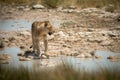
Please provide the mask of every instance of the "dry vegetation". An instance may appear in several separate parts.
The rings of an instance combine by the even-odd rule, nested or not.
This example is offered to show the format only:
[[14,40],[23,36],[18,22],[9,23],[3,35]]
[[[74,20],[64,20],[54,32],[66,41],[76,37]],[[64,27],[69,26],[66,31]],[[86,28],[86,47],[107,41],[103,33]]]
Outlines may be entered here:
[[72,66],[67,64],[65,64],[57,66],[54,70],[44,70],[40,69],[39,71],[34,70],[30,70],[26,68],[23,67],[11,69],[12,68],[4,68],[0,67],[0,80],[119,80],[120,78],[120,74],[119,70],[116,70],[118,69],[112,71],[107,69],[101,69],[100,71],[94,72],[90,72],[83,70],[75,70]]
[[101,7],[108,4],[114,4],[116,8],[119,8],[120,6],[120,0],[68,0],[70,1],[66,0],[0,0],[0,2],[7,3],[13,3],[17,4],[15,3],[20,4],[33,4],[40,3],[50,7],[62,6],[60,5],[67,7],[65,6],[74,5],[79,6],[83,8],[86,7]]

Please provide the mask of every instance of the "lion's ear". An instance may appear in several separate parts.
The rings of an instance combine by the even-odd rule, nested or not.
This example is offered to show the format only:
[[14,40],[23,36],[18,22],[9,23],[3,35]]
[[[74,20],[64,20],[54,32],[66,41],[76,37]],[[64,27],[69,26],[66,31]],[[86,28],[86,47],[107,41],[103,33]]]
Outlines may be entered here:
[[48,21],[44,21],[45,25],[46,28],[50,22]]

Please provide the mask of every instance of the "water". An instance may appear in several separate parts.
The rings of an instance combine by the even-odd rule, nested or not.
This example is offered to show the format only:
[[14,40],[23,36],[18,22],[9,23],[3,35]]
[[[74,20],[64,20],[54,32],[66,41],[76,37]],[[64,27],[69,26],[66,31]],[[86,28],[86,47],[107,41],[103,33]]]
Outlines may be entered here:
[[112,62],[106,58],[111,55],[120,55],[120,53],[108,52],[103,51],[99,50],[97,50],[96,53],[96,55],[102,56],[102,59],[88,58],[82,58],[68,57],[64,59],[68,61],[66,62],[68,62],[74,66],[75,68],[79,69],[79,68],[83,70],[84,69],[88,71],[94,71],[106,68],[106,69],[115,70],[113,69],[118,68],[119,70],[120,64],[119,60],[118,62],[116,61],[117,62]]
[[83,58],[68,57],[64,56],[60,57],[56,57],[52,58],[52,56],[50,59],[46,59],[40,60],[42,59],[27,61],[19,61],[19,59],[17,55],[18,52],[19,54],[20,50],[20,49],[16,47],[10,47],[12,48],[7,48],[4,50],[0,51],[0,54],[7,53],[12,57],[9,62],[9,64],[2,64],[2,66],[13,67],[18,67],[22,66],[32,69],[39,69],[41,67],[55,67],[53,66],[57,63],[60,63],[61,61],[69,63],[72,65],[73,65],[74,68],[79,69],[90,71],[94,71],[98,70],[102,68],[103,69],[105,68],[113,70],[113,69],[118,68],[119,70],[120,64],[119,60],[118,62],[112,62],[106,58],[108,57],[106,56],[112,55],[116,55],[120,54],[120,53],[107,52],[98,50],[97,52],[96,50],[96,54],[102,56],[102,59],[86,58],[87,59]]
[[26,30],[31,29],[31,23],[33,23],[25,20],[0,20],[0,30],[7,31],[13,31],[22,30]]
[[[31,26],[34,21],[34,20],[29,21],[21,19],[22,20],[14,20],[10,19],[8,20],[0,20],[0,30],[7,31],[11,31],[24,30],[30,30],[31,28]],[[57,20],[53,20],[55,21],[50,21],[51,23],[54,27],[59,28],[59,27],[61,23],[61,21]],[[40,21],[42,21],[41,19]]]
[[15,67],[23,66],[28,67],[32,65],[33,64],[29,61],[20,62],[18,56],[17,55],[20,51],[20,49],[16,47],[10,47],[12,48],[7,48],[4,50],[0,51],[0,54],[9,54],[11,57],[10,61],[9,59],[9,64],[2,65],[2,66]]

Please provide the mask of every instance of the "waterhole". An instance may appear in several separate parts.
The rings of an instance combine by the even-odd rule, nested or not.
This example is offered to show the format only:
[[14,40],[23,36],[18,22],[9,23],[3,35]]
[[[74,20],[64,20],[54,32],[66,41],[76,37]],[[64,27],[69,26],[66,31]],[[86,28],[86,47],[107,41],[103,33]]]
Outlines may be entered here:
[[[64,56],[54,57],[50,57],[50,59],[42,59],[27,61],[19,61],[19,59],[17,55],[20,51],[21,50],[17,47],[8,47],[10,48],[6,48],[2,50],[0,50],[0,54],[2,54],[6,53],[10,55],[11,57],[10,61],[9,59],[9,64],[3,64],[0,66],[11,67],[20,67],[21,65],[30,69],[37,68],[35,69],[39,69],[41,67],[53,67],[58,64],[62,62],[66,62],[72,64],[74,68],[79,69],[83,69],[92,71],[94,70],[98,70],[102,68],[114,69],[117,68],[119,69],[120,65],[120,61],[114,62],[112,62],[106,58],[111,55],[120,55],[120,53],[109,52],[98,50],[97,50],[95,54],[103,57],[101,58],[103,59],[87,58],[77,58],[69,56]],[[29,30],[31,29],[31,25],[33,21],[19,20],[0,20],[0,30],[6,31],[10,31],[25,30]]]

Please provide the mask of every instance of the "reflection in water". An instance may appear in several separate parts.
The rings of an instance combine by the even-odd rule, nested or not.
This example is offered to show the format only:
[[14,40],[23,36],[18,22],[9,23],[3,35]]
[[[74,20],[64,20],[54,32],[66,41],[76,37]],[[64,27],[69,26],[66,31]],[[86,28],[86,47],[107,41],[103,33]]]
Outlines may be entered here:
[[[11,57],[9,64],[5,64],[1,66],[4,66],[15,67],[24,66],[28,67],[31,66],[32,64],[30,61],[20,62],[18,58],[17,53],[21,51],[19,50],[21,49],[14,47],[10,48],[6,48],[5,50],[0,51],[0,54],[4,54],[5,53],[10,55]],[[30,66],[28,66],[28,65],[29,65]]]
[[39,68],[46,67],[53,67],[54,65],[63,61],[63,62],[67,62],[73,65],[73,67],[77,68],[75,69],[80,69],[84,70],[83,69],[91,71],[96,70],[98,70],[102,68],[110,68],[111,70],[117,68],[119,69],[120,65],[120,62],[112,62],[107,59],[107,56],[112,55],[116,55],[120,54],[120,53],[105,52],[103,51],[96,51],[96,55],[98,55],[102,56],[102,59],[86,58],[88,59],[81,58],[67,57],[65,56],[52,58],[45,60],[47,59],[40,60],[42,59],[37,60],[25,61],[19,61],[18,58],[17,54],[20,50],[19,48],[13,47],[11,48],[7,48],[4,50],[0,51],[0,55],[2,53],[7,53],[11,55],[12,59],[11,59],[9,64],[3,64],[2,66],[17,67],[21,66],[21,65],[26,67],[29,68],[35,69],[38,70]]

